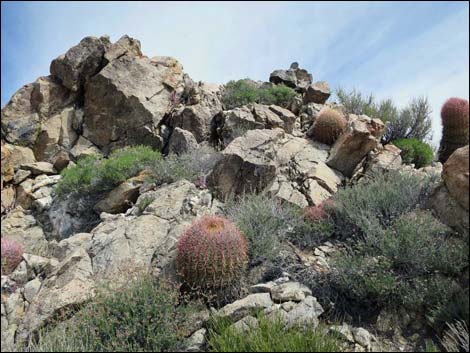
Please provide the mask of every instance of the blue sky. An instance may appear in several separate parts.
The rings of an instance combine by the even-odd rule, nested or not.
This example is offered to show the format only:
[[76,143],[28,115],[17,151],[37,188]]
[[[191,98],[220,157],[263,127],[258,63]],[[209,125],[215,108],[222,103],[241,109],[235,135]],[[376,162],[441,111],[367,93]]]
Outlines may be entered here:
[[356,88],[366,93],[373,93],[379,98],[393,98],[399,106],[405,105],[413,96],[429,96],[433,110],[434,143],[440,139],[439,109],[445,99],[452,96],[469,98],[469,2],[261,2],[257,3],[225,2],[174,2],[1,2],[1,106],[5,105],[16,90],[40,76],[49,74],[50,61],[87,36],[108,34],[114,42],[124,33],[141,40],[143,52],[150,57],[157,55],[173,56],[183,64],[185,70],[193,79],[225,84],[228,80],[248,77],[266,81],[272,69],[289,68],[290,62],[297,61],[312,73],[315,80],[327,80],[332,87]]

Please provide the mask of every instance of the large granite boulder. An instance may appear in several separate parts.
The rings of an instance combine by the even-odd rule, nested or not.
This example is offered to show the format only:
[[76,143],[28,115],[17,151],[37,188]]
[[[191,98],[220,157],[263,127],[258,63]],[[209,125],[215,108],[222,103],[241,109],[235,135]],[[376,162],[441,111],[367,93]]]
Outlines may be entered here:
[[287,134],[280,128],[270,130],[262,129],[249,131],[232,141],[222,152],[222,159],[217,163],[209,177],[209,184],[220,198],[224,199],[233,195],[239,195],[249,192],[257,192],[265,189],[274,196],[302,207],[318,204],[332,196],[342,182],[343,176],[329,167],[325,164],[328,154],[328,146]]
[[91,231],[91,240],[89,250],[92,259],[94,275],[131,264],[142,268],[149,269],[151,264],[155,272],[167,274],[174,277],[176,273],[173,269],[173,261],[175,254],[177,240],[184,230],[196,216],[212,212],[212,198],[208,190],[200,190],[186,179],[145,193],[139,197],[134,207],[128,211],[127,215],[121,214],[116,215],[102,214],[102,222]]
[[307,86],[304,97],[304,103],[306,104],[311,103],[324,104],[331,95],[330,87],[326,81],[319,81],[314,84]]
[[468,211],[469,209],[469,146],[467,146],[460,148],[453,152],[446,162],[444,163],[443,168],[442,177],[446,186],[450,193],[461,206]]
[[15,93],[7,104],[2,110],[1,115],[1,124],[2,134],[7,142],[24,146],[32,147],[42,130],[42,123],[52,116],[61,112],[64,108],[73,104],[77,96],[59,83],[51,76],[38,78],[35,82],[24,86]]
[[299,69],[298,63],[292,63],[288,70],[277,70],[273,71],[270,75],[269,81],[275,84],[283,84],[287,86],[295,89],[300,92],[304,92],[307,88],[312,82],[312,76],[307,70],[303,69]]
[[47,320],[51,318],[61,310],[71,306],[81,304],[93,296],[95,284],[93,279],[92,264],[90,257],[85,250],[81,248],[76,248],[78,249],[65,258],[49,276],[44,280],[38,293],[33,297],[25,314],[24,319],[17,332],[17,340],[23,340],[43,326]]
[[97,73],[103,66],[103,58],[106,50],[111,44],[108,37],[104,37],[98,38],[90,36],[82,39],[79,44],[69,49],[65,54],[61,55],[52,61],[50,68],[51,75],[57,77],[65,87],[73,91],[77,91],[81,89],[88,79]]
[[348,124],[346,129],[336,141],[332,147],[327,163],[329,166],[339,171],[346,176],[351,177],[359,164],[367,155],[371,151],[375,149],[378,145],[385,128],[385,124],[380,119],[372,119],[364,115],[358,116],[350,114]]
[[1,189],[3,189],[3,187],[4,183],[12,181],[14,177],[14,165],[12,152],[4,142],[2,140],[1,145]]
[[159,125],[171,106],[171,100],[175,76],[173,68],[152,61],[148,58],[124,55],[111,62],[98,73],[90,79],[86,87],[83,136],[106,152],[123,146],[135,144],[146,144],[158,148],[163,148],[163,140],[159,132]]

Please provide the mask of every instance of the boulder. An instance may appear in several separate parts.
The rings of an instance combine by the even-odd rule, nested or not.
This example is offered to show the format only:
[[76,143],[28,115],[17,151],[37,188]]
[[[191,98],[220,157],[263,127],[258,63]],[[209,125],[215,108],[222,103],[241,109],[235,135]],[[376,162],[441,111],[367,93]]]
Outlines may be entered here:
[[20,166],[24,164],[28,164],[36,162],[36,158],[35,158],[33,150],[30,148],[16,145],[6,144],[9,150],[11,151],[12,155],[12,159],[14,170],[17,171],[20,167]]
[[63,166],[64,152],[68,158],[68,150],[70,150],[79,137],[73,128],[73,124],[75,112],[75,108],[66,108],[58,114],[50,118],[44,123],[34,146],[34,152],[37,159],[41,161],[47,161],[53,164],[57,163],[60,158],[63,161],[57,165]]
[[441,182],[433,191],[429,197],[427,202],[426,207],[432,210],[434,214],[441,222],[458,231],[464,234],[469,234],[469,214],[468,210],[464,209],[450,193],[445,184]]
[[[171,106],[171,100],[174,84],[182,84],[182,77],[175,76],[174,69],[158,63],[152,63],[150,59],[145,57],[133,57],[125,55],[114,60],[107,65],[98,73],[90,79],[85,92],[85,104],[83,130],[83,136],[107,152],[114,149],[135,144],[146,144],[158,148],[163,147],[163,141],[159,131],[159,125]],[[176,82],[170,82],[173,78]]]
[[84,249],[78,248],[75,252],[71,254],[60,263],[55,271],[43,282],[39,291],[32,300],[27,310],[24,320],[18,330],[19,340],[25,339],[32,333],[36,331],[44,325],[44,323],[60,310],[75,305],[81,304],[93,296],[95,284],[93,278],[92,264],[90,258]]
[[15,240],[22,244],[25,252],[30,253],[35,253],[43,251],[47,246],[47,241],[44,235],[44,232],[30,212],[24,211],[21,207],[17,207],[6,215],[2,220],[1,225],[1,232],[2,236],[6,236]]
[[90,36],[82,39],[79,44],[69,49],[65,54],[61,55],[52,61],[50,68],[51,74],[59,79],[63,85],[72,91],[79,91],[87,81],[91,77],[97,73],[103,67],[103,57],[106,50],[110,45],[109,38],[105,37],[98,38]]
[[70,153],[73,157],[77,160],[86,156],[93,155],[100,155],[101,153],[99,149],[90,141],[82,136],[79,136],[78,140],[77,140],[75,145],[71,148]]
[[219,197],[223,198],[233,195],[240,195],[246,192],[258,191],[263,189],[273,182],[277,172],[276,153],[275,146],[277,141],[281,140],[284,136],[284,132],[281,128],[271,130],[255,130],[247,131],[245,135],[234,140],[222,151],[222,158],[215,166],[208,179],[209,186],[214,188]]
[[273,71],[270,75],[269,81],[275,84],[283,84],[287,86],[295,89],[302,92],[312,83],[312,76],[307,70],[303,69],[299,69],[298,63],[292,63],[289,70],[277,70]]
[[177,127],[173,131],[169,140],[168,145],[168,154],[174,154],[178,155],[192,151],[199,147],[197,142],[194,136],[191,132],[181,129]]
[[327,101],[331,94],[330,87],[326,81],[320,81],[308,86],[306,89],[304,97],[304,104],[315,103],[319,104],[323,104]]
[[141,44],[139,40],[132,38],[127,35],[123,35],[118,41],[114,43],[109,46],[104,54],[104,63],[107,64],[112,61],[120,57],[125,55],[137,57],[141,57],[142,55],[141,48]]
[[[294,128],[295,120],[296,122],[296,117],[293,113],[288,110],[278,106],[274,105],[270,105],[269,108],[271,111],[275,113],[282,122],[281,127],[288,133],[292,133]],[[270,128],[275,127],[274,125]]]
[[12,152],[4,142],[2,140],[1,145],[1,186],[2,190],[3,188],[4,183],[12,181],[14,177],[14,164],[13,159]]
[[10,210],[14,207],[16,196],[16,191],[14,187],[8,187],[1,190],[1,214]]
[[205,190],[199,190],[190,182],[184,180],[164,186],[154,191],[150,191],[141,195],[132,209],[128,211],[128,217],[122,214],[116,215],[106,215],[101,223],[91,231],[91,241],[89,251],[93,259],[93,269],[96,274],[130,264],[149,269],[152,262],[152,267],[156,272],[175,277],[175,272],[173,268],[173,261],[176,249],[176,242],[183,231],[196,216],[212,212],[211,208],[212,204],[210,194]]
[[452,196],[465,210],[469,211],[469,145],[455,150],[444,164],[443,167],[442,177],[447,188]]
[[19,167],[22,169],[31,171],[33,175],[37,175],[46,174],[48,175],[57,174],[57,172],[54,168],[52,164],[48,162],[36,162],[32,163],[23,164]]
[[108,193],[105,198],[98,202],[94,207],[95,211],[98,213],[104,212],[113,214],[125,212],[129,208],[133,205],[137,199],[139,195],[139,190],[144,182],[146,175],[142,173],[141,175],[131,178],[124,182],[119,185]]
[[215,315],[216,317],[223,318],[228,318],[233,321],[237,321],[249,314],[252,310],[270,308],[274,304],[271,298],[269,293],[257,293],[255,294],[251,294],[242,299],[236,301],[221,308]]
[[339,171],[346,176],[351,177],[359,163],[365,158],[368,153],[377,147],[386,125],[379,119],[372,119],[364,115],[358,116],[351,114],[349,117],[349,121],[345,132],[343,132],[333,145],[327,163],[331,167]]
[[296,88],[297,82],[297,78],[295,74],[295,71],[291,69],[287,70],[276,70],[271,73],[269,78],[269,82],[271,82],[275,84],[283,84],[287,86],[292,88]]
[[7,104],[2,110],[1,115],[1,128],[6,140],[10,143],[28,147],[32,147],[42,129],[42,123],[52,116],[58,113],[75,101],[77,96],[59,83],[49,75],[48,77],[41,77],[33,83],[25,85],[15,93]]
[[288,302],[291,301],[295,302],[299,302],[303,300],[308,296],[312,294],[311,290],[307,287],[297,282],[286,282],[273,287],[271,291],[271,296],[273,300],[278,303]]
[[170,127],[179,128],[191,132],[198,143],[208,139],[210,135],[210,123],[215,113],[207,106],[203,104],[194,104],[196,105],[182,106],[174,111],[169,122]]
[[14,176],[13,183],[13,184],[17,185],[21,183],[29,177],[32,175],[31,171],[25,170],[19,169],[21,170],[17,170]]

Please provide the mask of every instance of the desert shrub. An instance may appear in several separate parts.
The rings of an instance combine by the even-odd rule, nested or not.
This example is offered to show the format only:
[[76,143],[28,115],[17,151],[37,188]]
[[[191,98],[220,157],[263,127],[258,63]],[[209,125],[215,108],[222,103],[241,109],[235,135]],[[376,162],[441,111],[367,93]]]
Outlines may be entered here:
[[278,253],[280,243],[280,239],[284,237],[287,230],[287,220],[291,218],[291,211],[288,209],[278,200],[270,198],[267,194],[248,194],[236,199],[228,200],[225,210],[226,216],[233,221],[247,238],[249,247],[250,264],[255,265],[267,261],[272,261]]
[[214,166],[219,161],[221,157],[220,153],[209,147],[203,146],[199,148],[180,155],[170,155],[165,158],[161,159],[146,168],[149,173],[149,180],[157,184],[170,183],[180,180],[185,179],[189,181],[194,182],[200,178],[204,178]]
[[256,83],[248,79],[241,79],[243,80],[231,81],[224,86],[224,91],[222,99],[225,109],[231,109],[251,103],[272,104],[278,105],[285,108],[289,107],[294,97],[298,95],[293,89],[283,85],[277,85],[272,87],[268,86],[260,86]]
[[291,88],[281,84],[282,85],[277,85],[259,90],[258,95],[259,97],[258,102],[262,104],[270,105],[272,104],[280,106],[286,108],[290,107],[293,100],[298,94]]
[[108,191],[127,179],[136,175],[141,171],[154,164],[162,158],[160,153],[147,146],[137,146],[135,147],[130,147],[111,153],[108,158],[100,158],[96,156],[88,156],[79,160],[75,166],[63,170],[61,174],[61,178],[55,190],[59,196],[84,193],[94,193]]
[[247,248],[247,243],[245,237],[232,222],[222,217],[218,216],[207,215],[197,220],[189,227],[185,231],[178,240],[177,249],[176,261],[178,272],[182,277],[186,284],[193,288],[203,289],[215,289],[228,287],[241,278],[245,270],[248,261]]
[[344,130],[346,128],[347,122],[343,115],[339,112],[335,110],[326,108],[322,110],[319,114],[312,128],[310,133],[314,140],[330,145],[333,144],[340,135]]
[[414,164],[416,168],[424,167],[428,165],[432,162],[434,155],[432,147],[428,144],[417,139],[411,138],[413,139],[400,139],[393,141],[393,144],[402,150],[401,155],[403,162],[407,164]]
[[258,194],[247,194],[236,199],[230,199],[226,204],[225,215],[235,223],[247,238],[249,246],[250,265],[254,266],[263,263],[268,264],[273,262],[278,255],[283,241],[288,240],[303,248],[311,248],[332,235],[333,227],[330,217],[321,222],[313,222],[305,216],[304,210],[299,207],[272,197],[264,193]]
[[470,346],[468,323],[462,321],[458,321],[448,325],[448,329],[447,329],[441,342],[446,352],[469,352]]
[[171,351],[178,348],[179,342],[187,335],[196,311],[201,309],[198,304],[184,303],[179,300],[179,292],[176,287],[162,280],[153,278],[149,275],[142,275],[124,287],[118,288],[100,289],[94,299],[67,321],[59,324],[52,328],[47,328],[40,331],[38,340],[31,342],[27,350],[39,352],[80,351]]
[[259,324],[258,328],[254,328],[247,331],[243,331],[235,329],[230,321],[225,319],[218,319],[213,322],[209,331],[209,351],[216,352],[338,352],[340,347],[338,339],[332,335],[325,332],[323,327],[313,328],[308,325],[302,326],[296,326],[286,329],[282,320],[269,319],[263,316],[258,317]]
[[389,99],[377,101],[373,95],[365,96],[355,89],[349,92],[339,88],[336,92],[339,102],[344,108],[345,113],[350,113],[359,115],[364,114],[374,118],[378,118],[387,123],[387,127],[382,139],[382,143],[388,143],[394,140],[405,138],[415,138],[422,141],[429,139],[432,133],[431,118],[432,111],[428,99],[424,97],[415,98],[411,100],[409,104],[401,110],[397,108],[393,101]]
[[329,200],[316,206],[308,206],[302,211],[298,210],[294,208],[291,212],[293,216],[291,222],[292,226],[292,230],[287,233],[287,239],[302,249],[309,249],[314,247],[325,241],[332,236],[334,228],[333,220],[329,212],[330,212],[331,203]]
[[370,180],[340,190],[333,197],[332,212],[335,222],[335,232],[340,238],[353,237],[358,238],[368,235],[379,234],[397,218],[421,205],[432,190],[437,180],[432,176],[420,176],[405,172],[394,171],[372,175]]
[[22,260],[23,252],[23,248],[21,244],[14,240],[1,236],[1,273],[7,275],[13,272]]
[[427,318],[430,325],[438,332],[443,332],[448,323],[453,323],[457,321],[465,322],[467,326],[470,324],[469,311],[470,311],[469,304],[469,288],[464,289],[455,293],[445,301],[436,305],[436,306],[429,311]]
[[468,250],[464,239],[451,237],[448,229],[439,222],[428,211],[419,211],[406,214],[398,218],[388,227],[379,232],[368,234],[351,249],[347,254],[343,254],[336,259],[336,285],[342,294],[361,302],[368,302],[378,307],[392,307],[403,306],[410,309],[417,310],[421,308],[429,310],[440,303],[447,302],[458,289],[453,284],[452,278],[459,274],[468,264]]
[[468,100],[457,98],[449,98],[444,104],[441,110],[441,119],[443,130],[439,152],[439,161],[443,163],[446,161],[455,150],[469,144],[469,104]]

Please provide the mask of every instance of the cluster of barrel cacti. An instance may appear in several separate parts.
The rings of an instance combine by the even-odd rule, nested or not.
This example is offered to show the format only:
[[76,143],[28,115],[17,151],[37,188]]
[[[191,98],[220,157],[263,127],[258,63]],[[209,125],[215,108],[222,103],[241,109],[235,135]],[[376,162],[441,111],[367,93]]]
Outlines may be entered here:
[[441,119],[443,128],[441,142],[439,150],[439,161],[443,163],[446,161],[455,150],[469,144],[469,104],[468,100],[457,98],[449,98],[444,104],[441,111]]
[[1,237],[1,273],[7,275],[13,272],[22,260],[23,248],[20,243],[12,239]]
[[242,276],[248,262],[248,251],[246,239],[234,224],[225,218],[218,216],[208,215],[197,220],[183,233],[178,242],[176,263],[178,272],[186,283],[194,289],[216,289],[225,287],[232,284]]
[[309,134],[315,140],[322,143],[330,145],[334,143],[339,136],[346,129],[347,122],[344,116],[339,112],[333,109],[327,108],[321,111],[315,121],[314,125],[313,125]]

